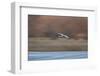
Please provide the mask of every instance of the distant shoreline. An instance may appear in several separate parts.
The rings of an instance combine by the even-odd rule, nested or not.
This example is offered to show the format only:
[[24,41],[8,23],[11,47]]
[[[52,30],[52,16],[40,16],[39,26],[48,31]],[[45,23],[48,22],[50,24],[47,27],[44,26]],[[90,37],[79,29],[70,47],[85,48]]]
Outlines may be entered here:
[[28,43],[28,50],[31,51],[37,51],[35,52],[40,51],[40,52],[43,51],[53,51],[51,52],[56,51],[81,51],[88,50],[88,40],[80,40],[66,39],[60,38],[56,40],[52,40],[47,38],[38,38],[40,39],[33,38],[29,38]]

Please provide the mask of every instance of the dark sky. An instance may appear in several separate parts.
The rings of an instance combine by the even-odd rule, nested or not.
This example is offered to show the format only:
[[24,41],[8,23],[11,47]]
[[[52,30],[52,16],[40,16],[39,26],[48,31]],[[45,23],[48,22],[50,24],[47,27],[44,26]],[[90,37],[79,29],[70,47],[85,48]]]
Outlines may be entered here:
[[56,33],[57,32],[61,32],[67,34],[71,37],[73,38],[77,37],[81,37],[79,36],[87,38],[87,33],[88,29],[87,31],[88,27],[87,29],[88,25],[88,18],[86,17],[78,17],[64,16],[50,16],[36,15],[28,15],[28,36],[31,37],[44,37],[48,36],[48,33],[52,32]]

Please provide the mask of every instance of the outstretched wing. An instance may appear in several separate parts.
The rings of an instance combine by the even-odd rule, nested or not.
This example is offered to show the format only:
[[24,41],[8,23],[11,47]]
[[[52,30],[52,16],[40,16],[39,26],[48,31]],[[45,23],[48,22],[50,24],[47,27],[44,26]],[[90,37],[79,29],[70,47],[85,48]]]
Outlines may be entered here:
[[56,33],[60,36],[58,37],[63,37],[68,38],[70,37],[66,35],[61,33]]

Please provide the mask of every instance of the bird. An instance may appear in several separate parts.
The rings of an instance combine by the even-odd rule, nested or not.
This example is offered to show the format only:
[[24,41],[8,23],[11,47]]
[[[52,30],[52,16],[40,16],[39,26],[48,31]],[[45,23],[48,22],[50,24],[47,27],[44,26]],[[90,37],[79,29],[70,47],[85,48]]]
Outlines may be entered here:
[[58,35],[58,37],[63,37],[69,39],[69,36],[66,35],[62,33],[57,33]]

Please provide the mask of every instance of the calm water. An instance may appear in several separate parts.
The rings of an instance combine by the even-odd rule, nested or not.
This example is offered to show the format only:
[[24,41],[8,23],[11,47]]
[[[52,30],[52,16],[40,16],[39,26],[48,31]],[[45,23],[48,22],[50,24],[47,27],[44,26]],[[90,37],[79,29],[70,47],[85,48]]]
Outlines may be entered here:
[[28,59],[29,61],[36,60],[49,60],[62,59],[79,59],[88,58],[88,52],[86,51],[69,51],[65,52],[29,52],[28,55]]

